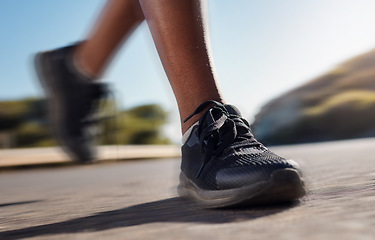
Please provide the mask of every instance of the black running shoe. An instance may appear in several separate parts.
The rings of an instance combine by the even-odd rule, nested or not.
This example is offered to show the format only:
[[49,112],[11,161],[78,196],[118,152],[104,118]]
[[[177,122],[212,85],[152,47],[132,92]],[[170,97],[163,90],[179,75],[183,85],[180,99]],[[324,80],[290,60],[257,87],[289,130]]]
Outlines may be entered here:
[[269,150],[255,139],[251,132],[248,122],[242,118],[238,110],[234,106],[226,105],[213,101],[208,101],[200,105],[197,109],[187,120],[192,116],[201,112],[211,104],[213,105],[188,132],[189,137],[182,147],[182,160],[180,178],[178,189],[179,195],[193,200],[202,207],[213,208],[233,206],[244,206],[274,203],[295,200],[305,195],[305,189],[300,170],[296,162],[282,158]]
[[76,45],[66,47],[50,51],[38,53],[35,58],[35,65],[39,79],[45,91],[48,100],[49,116],[53,132],[63,147],[73,160],[83,163],[89,163],[96,159],[96,154],[93,142],[93,131],[90,131],[91,127],[94,122],[93,118],[95,113],[98,108],[99,101],[106,93],[106,85],[99,83],[92,83],[89,79],[78,72],[73,66],[72,53],[76,47]]

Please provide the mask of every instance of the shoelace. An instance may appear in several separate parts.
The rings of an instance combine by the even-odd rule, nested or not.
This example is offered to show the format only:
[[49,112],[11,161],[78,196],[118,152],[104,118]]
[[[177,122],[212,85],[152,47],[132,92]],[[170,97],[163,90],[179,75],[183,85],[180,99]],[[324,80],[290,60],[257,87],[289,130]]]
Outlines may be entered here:
[[[106,138],[109,144],[111,142],[109,137],[110,133],[105,129],[113,129],[115,136],[115,142],[117,146],[119,144],[118,133],[116,129],[118,126],[116,119],[118,118],[117,103],[115,94],[112,89],[102,84],[102,87],[98,88],[93,94],[93,100],[87,103],[88,104],[86,113],[87,117],[82,120],[82,124],[86,126],[91,126],[96,125],[103,122],[104,131],[104,135],[103,142]],[[96,131],[93,135],[97,138],[101,134]],[[112,101],[112,104],[108,105],[108,101]],[[112,122],[112,127],[110,126]]]
[[255,147],[263,145],[254,138],[251,132],[249,123],[242,117],[236,114],[231,114],[223,104],[213,100],[210,100],[203,103],[189,116],[183,122],[187,122],[190,118],[206,109],[209,105],[213,104],[214,106],[209,109],[199,120],[198,131],[199,140],[201,148],[205,155],[204,160],[196,176],[198,178],[206,165],[210,160],[214,156],[218,157],[223,151],[229,147],[233,149],[245,146],[251,146]]
[[90,94],[86,100],[84,110],[82,113],[83,116],[85,116],[82,120],[82,124],[84,125],[88,125],[95,124],[107,118],[107,117],[102,116],[98,115],[98,114],[103,107],[103,99],[107,99],[111,92],[109,88],[104,85],[99,86],[101,87],[96,87]]

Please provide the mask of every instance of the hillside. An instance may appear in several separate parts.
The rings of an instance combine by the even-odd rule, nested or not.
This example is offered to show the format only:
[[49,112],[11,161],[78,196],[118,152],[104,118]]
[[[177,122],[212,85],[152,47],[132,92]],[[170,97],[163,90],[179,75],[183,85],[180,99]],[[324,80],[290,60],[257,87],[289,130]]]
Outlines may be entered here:
[[332,71],[280,96],[263,106],[260,111],[256,116],[252,128],[257,138],[267,144],[285,144],[334,140],[375,136],[375,49],[367,53],[363,54],[341,64]]

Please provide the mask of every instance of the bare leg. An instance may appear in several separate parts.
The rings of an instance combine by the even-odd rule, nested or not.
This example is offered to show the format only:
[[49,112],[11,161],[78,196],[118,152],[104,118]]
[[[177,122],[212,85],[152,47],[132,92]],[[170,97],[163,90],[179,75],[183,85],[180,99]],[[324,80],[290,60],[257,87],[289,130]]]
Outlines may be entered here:
[[[198,0],[140,0],[144,15],[147,21],[160,57],[178,103],[181,120],[193,113],[197,106],[209,99],[224,102],[215,79],[216,78],[210,51],[206,11],[206,5],[204,1]],[[199,119],[200,115],[196,115],[186,123],[182,123],[182,129],[183,133],[195,122]]]
[[109,63],[120,44],[130,36],[133,31],[144,19],[138,0],[109,0],[102,12],[100,17],[95,25],[95,27],[91,32],[87,40],[79,46],[75,55],[75,59],[79,67],[87,74],[95,78],[99,77],[104,71],[108,63]]
[[[192,113],[198,105],[207,100],[223,101],[216,82],[216,78],[209,46],[207,19],[205,11],[206,5],[199,0],[178,1],[174,0],[141,0],[142,10],[138,1],[130,0],[110,0],[89,37],[77,50],[75,57],[79,65],[85,72],[94,77],[100,76],[110,61],[118,46],[131,34],[133,29],[143,20],[145,15],[166,73],[173,89],[179,108],[180,116],[182,120]],[[181,125],[183,133],[195,122],[199,119],[199,114]]]

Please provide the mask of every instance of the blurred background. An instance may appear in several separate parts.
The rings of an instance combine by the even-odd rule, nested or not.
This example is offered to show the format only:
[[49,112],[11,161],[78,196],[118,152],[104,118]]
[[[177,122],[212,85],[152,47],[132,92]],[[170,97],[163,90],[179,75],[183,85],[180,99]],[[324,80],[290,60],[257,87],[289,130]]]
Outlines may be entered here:
[[[239,107],[246,119],[253,123],[252,127],[258,139],[268,144],[289,144],[375,136],[375,19],[375,0],[288,0],[280,1],[268,0],[258,1],[238,0],[234,1],[208,0],[212,49],[221,87],[227,101]],[[105,0],[56,1],[44,0],[22,1],[5,0],[0,2],[0,148],[50,146],[55,144],[48,131],[42,90],[35,78],[35,74],[31,64],[33,56],[36,52],[64,46],[84,38],[104,4]],[[100,144],[161,144],[180,143],[180,133],[179,118],[173,94],[163,70],[145,21],[118,53],[103,79],[119,92],[117,99],[119,120],[115,128],[110,124],[104,128],[108,130],[100,139]]]

